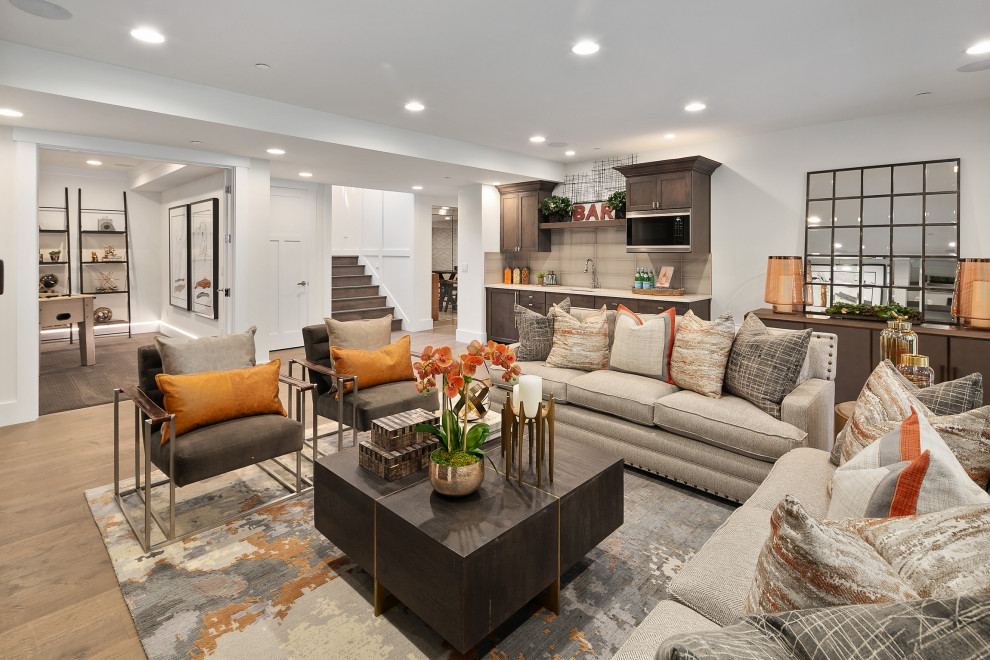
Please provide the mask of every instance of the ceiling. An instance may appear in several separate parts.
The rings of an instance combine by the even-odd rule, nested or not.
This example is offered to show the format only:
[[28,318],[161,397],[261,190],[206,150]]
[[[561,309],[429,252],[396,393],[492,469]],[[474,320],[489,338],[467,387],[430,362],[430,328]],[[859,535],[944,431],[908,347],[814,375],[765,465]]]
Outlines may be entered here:
[[[0,1],[0,39],[298,106],[553,161],[568,162],[564,149],[574,149],[574,161],[693,144],[729,137],[990,98],[990,69],[970,71],[990,57],[965,55],[966,47],[990,37],[990,1],[956,0],[950,3],[924,0],[836,0],[814,3],[785,0],[711,0],[699,2],[556,0],[477,3],[442,1],[382,3],[230,0],[154,2],[150,0],[60,0],[75,17],[64,22],[37,18]],[[204,149],[244,155],[271,145],[274,135],[105,104],[84,108],[85,119],[65,111],[66,96],[46,99],[53,116],[41,127],[43,112],[2,123],[189,146],[190,134],[205,135]],[[402,189],[430,176],[438,193],[449,193],[458,183],[505,181],[505,173],[417,159],[294,138],[278,144],[290,153],[273,159],[273,176],[297,178],[300,167],[327,166],[344,175],[348,160],[373,162],[358,168],[359,185],[370,185],[379,166],[384,189]],[[168,40],[157,46],[136,42],[127,33],[143,24],[160,30]],[[18,93],[37,103],[46,95],[13,87],[0,87],[0,106],[13,106]],[[569,52],[575,41],[588,38],[602,44],[598,54],[582,57]],[[410,100],[422,101],[427,110],[414,114],[402,108]],[[683,107],[693,100],[708,104],[705,111],[689,114]],[[546,135],[547,144],[529,143],[534,134]],[[69,108],[88,102],[69,98]]]
[[[56,149],[41,148],[38,157],[39,165],[43,167],[69,168],[103,175],[118,176],[129,179],[129,189],[144,192],[162,192],[222,171],[220,168],[197,165],[181,164],[172,164],[121,156]],[[86,161],[98,161],[100,165],[91,165]]]

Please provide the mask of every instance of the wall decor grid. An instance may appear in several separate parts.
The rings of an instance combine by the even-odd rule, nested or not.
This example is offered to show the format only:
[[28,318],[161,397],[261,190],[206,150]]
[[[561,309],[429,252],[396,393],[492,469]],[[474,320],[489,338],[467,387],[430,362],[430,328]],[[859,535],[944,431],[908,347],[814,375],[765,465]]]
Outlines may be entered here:
[[593,161],[590,171],[565,175],[565,181],[554,189],[554,194],[568,197],[573,203],[602,202],[612,193],[626,188],[625,177],[614,168],[618,166],[630,165],[638,162],[638,154],[631,154],[625,157],[613,157]]
[[960,251],[960,160],[956,158],[825,170],[808,172],[806,180],[805,255],[808,311],[821,311],[830,305],[843,303],[884,304],[894,302],[920,310],[930,322],[953,322],[950,307],[956,265]]
[[[122,191],[123,209],[83,208],[83,191],[79,187],[77,206],[80,259],[79,266],[79,289],[81,294],[98,296],[95,305],[101,313],[93,322],[95,327],[103,325],[125,325],[128,337],[132,336],[131,316],[130,271],[129,263],[131,251],[130,228],[127,196],[126,191]],[[115,309],[119,313],[126,307],[126,317],[113,316]],[[118,284],[123,277],[123,288]],[[92,286],[92,290],[87,290],[87,283]],[[123,254],[117,253],[118,248]]]

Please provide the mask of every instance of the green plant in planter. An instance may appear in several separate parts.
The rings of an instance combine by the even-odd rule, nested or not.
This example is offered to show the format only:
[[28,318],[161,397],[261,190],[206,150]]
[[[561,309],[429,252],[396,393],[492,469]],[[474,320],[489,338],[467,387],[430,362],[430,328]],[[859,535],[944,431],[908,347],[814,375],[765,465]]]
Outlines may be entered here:
[[620,190],[612,193],[606,200],[606,205],[612,209],[616,217],[624,214],[626,206],[626,190]]
[[574,210],[574,206],[572,202],[569,198],[561,196],[551,195],[540,202],[538,209],[543,215],[548,217],[557,216],[562,216],[569,219],[573,216]]
[[55,256],[61,254],[61,250],[59,249],[55,250],[53,250],[48,253],[52,256]]
[[918,310],[896,304],[886,305],[850,304],[835,304],[825,309],[826,314],[878,320],[891,320],[897,318],[902,318],[915,323],[922,323],[926,320]]
[[545,273],[542,272],[538,272],[536,277],[541,279],[545,277]]

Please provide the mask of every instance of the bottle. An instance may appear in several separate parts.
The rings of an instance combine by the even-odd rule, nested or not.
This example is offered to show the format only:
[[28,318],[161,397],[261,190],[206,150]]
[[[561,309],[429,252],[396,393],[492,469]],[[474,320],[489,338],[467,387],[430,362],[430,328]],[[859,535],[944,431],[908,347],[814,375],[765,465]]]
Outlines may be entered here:
[[924,388],[929,387],[934,384],[934,372],[933,368],[929,366],[929,360],[928,356],[910,353],[905,353],[900,356],[900,362],[897,367],[898,371],[919,388]]
[[639,268],[637,268],[634,279],[634,283],[633,287],[636,289],[642,289],[642,284],[641,273]]
[[528,266],[523,266],[521,273],[521,284],[528,285],[530,282],[530,272]]
[[654,271],[652,267],[649,270],[649,275],[650,287],[648,288],[652,289],[656,288],[656,281]]
[[512,269],[512,284],[521,284],[521,271],[518,266]]
[[651,276],[650,269],[646,269],[648,270],[644,270],[644,289],[649,290],[653,288],[653,284]]
[[881,351],[881,361],[888,359],[896,366],[900,364],[902,355],[909,354],[918,354],[918,335],[911,330],[911,323],[904,320],[904,317],[895,317],[895,319],[888,321],[887,326],[880,334]]
[[512,272],[510,268],[506,267],[503,272],[503,284],[512,284]]

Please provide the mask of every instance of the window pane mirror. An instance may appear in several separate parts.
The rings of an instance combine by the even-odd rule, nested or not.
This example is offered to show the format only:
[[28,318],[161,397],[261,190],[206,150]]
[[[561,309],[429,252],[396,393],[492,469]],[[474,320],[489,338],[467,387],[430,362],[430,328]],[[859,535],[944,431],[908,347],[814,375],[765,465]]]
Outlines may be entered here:
[[821,311],[834,304],[900,304],[920,311],[932,322],[952,322],[949,308],[959,251],[959,159],[948,159],[813,172],[807,174],[806,231],[805,255],[808,311]]

